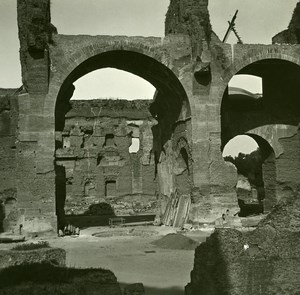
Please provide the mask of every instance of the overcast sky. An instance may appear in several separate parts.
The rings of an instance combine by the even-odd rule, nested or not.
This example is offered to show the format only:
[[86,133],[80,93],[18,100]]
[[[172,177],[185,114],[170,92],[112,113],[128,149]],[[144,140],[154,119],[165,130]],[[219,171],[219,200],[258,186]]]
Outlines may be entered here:
[[[164,36],[164,20],[170,0],[52,0],[52,22],[58,28],[58,32],[62,34],[91,34],[123,35]],[[245,43],[270,43],[273,35],[287,27],[297,0],[209,0],[209,6],[212,25],[215,32],[222,38],[227,28],[227,21],[231,19],[236,9],[240,9],[235,26]],[[17,32],[16,0],[0,0],[0,87],[6,88],[11,87],[20,87],[21,79],[19,59],[19,46]],[[146,92],[151,88],[145,86]]]

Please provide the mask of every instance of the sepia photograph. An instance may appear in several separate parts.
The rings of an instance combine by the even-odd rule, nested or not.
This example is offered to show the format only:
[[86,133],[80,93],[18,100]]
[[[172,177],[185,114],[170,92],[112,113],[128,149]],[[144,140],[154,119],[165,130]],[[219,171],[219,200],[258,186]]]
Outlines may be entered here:
[[0,0],[0,295],[300,295],[300,0]]

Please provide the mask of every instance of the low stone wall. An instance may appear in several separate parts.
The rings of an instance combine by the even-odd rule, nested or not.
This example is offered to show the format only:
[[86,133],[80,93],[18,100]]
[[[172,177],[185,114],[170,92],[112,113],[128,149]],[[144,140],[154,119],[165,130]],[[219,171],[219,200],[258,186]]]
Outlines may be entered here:
[[186,295],[220,295],[224,294],[236,295],[240,294],[255,295],[281,294],[291,295],[295,295],[299,294],[300,286],[300,197],[296,198],[285,203],[278,205],[270,215],[258,225],[257,229],[251,232],[247,232],[243,233],[233,229],[218,229],[202,244],[196,249],[195,254],[194,267],[191,273],[191,281],[186,287]]
[[28,250],[0,250],[0,269],[2,269],[14,266],[23,265],[27,265],[37,263],[51,263],[57,265],[64,266],[66,261],[66,251],[62,249],[58,248],[40,248],[42,249]]
[[62,267],[59,267],[47,264],[35,264],[31,265],[17,266],[1,270],[0,273],[0,279],[1,283],[0,290],[0,295],[12,295],[35,294],[47,295],[52,294],[57,295],[61,294],[70,295],[80,295],[78,294],[93,295],[99,294],[104,295],[121,295],[121,289],[114,274],[110,270],[96,269],[74,269]]

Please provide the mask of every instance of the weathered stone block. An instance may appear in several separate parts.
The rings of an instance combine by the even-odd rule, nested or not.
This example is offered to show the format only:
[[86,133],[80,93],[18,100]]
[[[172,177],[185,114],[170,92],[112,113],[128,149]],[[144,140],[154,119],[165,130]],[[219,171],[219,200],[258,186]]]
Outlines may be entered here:
[[[262,294],[292,294],[296,295],[299,291],[299,285],[300,255],[299,246],[300,242],[299,235],[300,228],[299,211],[299,197],[294,195],[294,198],[285,203],[278,205],[274,211],[268,215],[266,219],[261,221],[257,229],[251,232],[242,233],[236,230],[226,229],[221,229],[216,231],[202,244],[196,249],[195,254],[194,268],[191,274],[191,280],[186,289],[186,294],[198,295],[205,294]],[[283,268],[288,271],[282,272]],[[292,212],[292,214],[287,214],[287,212]]]

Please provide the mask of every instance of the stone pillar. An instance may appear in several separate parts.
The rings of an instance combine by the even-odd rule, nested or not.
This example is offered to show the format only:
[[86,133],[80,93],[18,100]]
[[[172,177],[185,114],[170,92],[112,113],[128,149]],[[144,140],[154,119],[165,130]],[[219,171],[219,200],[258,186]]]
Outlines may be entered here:
[[18,206],[23,215],[23,228],[25,232],[32,232],[56,231],[55,202],[54,139],[54,113],[51,113],[52,109],[45,113],[45,102],[48,91],[49,77],[49,61],[48,44],[52,42],[52,34],[55,30],[50,21],[50,0],[18,0],[17,2],[20,48],[20,57],[22,69],[22,76],[23,86],[26,93],[18,96],[19,110],[17,144],[17,172],[16,170]]

